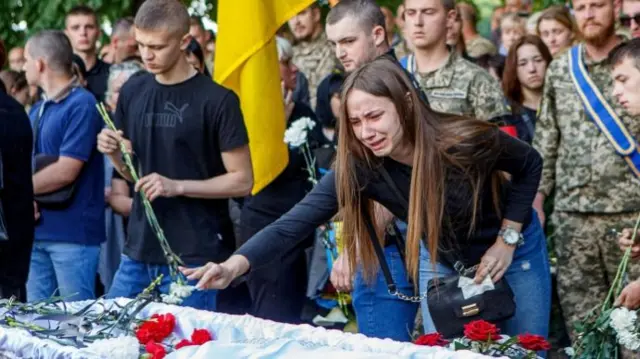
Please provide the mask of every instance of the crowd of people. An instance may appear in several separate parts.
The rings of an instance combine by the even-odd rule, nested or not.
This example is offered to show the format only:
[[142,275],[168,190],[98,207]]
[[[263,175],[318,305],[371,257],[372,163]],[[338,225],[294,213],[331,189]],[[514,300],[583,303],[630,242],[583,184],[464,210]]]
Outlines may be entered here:
[[[0,243],[0,296],[32,301],[58,294],[73,300],[137,296],[160,274],[164,275],[159,291],[169,292],[171,272],[152,226],[147,221],[140,191],[148,197],[170,244],[186,265],[181,270],[198,289],[182,304],[205,310],[243,313],[287,323],[305,323],[302,313],[309,300],[309,249],[314,247],[317,229],[332,221],[341,221],[342,251],[326,274],[334,290],[351,293],[359,332],[369,336],[410,341],[412,328],[429,333],[439,329],[426,295],[432,279],[455,275],[460,267],[475,267],[474,281],[506,281],[514,292],[515,314],[500,323],[503,333],[549,335],[552,291],[552,273],[544,228],[553,229],[557,293],[570,336],[574,341],[573,324],[604,299],[625,247],[635,246],[631,229],[640,211],[640,155],[636,141],[640,126],[640,39],[640,1],[582,0],[532,13],[530,1],[508,0],[492,14],[490,40],[477,33],[478,10],[470,3],[450,0],[405,0],[394,12],[369,0],[341,0],[332,7],[323,21],[320,5],[313,4],[293,17],[277,32],[276,41],[287,126],[304,117],[316,123],[306,142],[318,156],[319,183],[310,183],[303,154],[296,148],[289,148],[289,164],[264,190],[251,196],[253,181],[250,147],[238,96],[212,80],[216,37],[177,0],[146,0],[133,18],[117,19],[108,43],[99,48],[100,16],[90,7],[78,6],[67,12],[64,30],[45,30],[32,35],[23,47],[0,51],[0,65],[6,58],[9,69],[1,71],[0,114],[0,197],[9,240]],[[640,261],[630,264],[630,279],[617,303],[636,309],[640,303]],[[120,143],[134,156],[140,178],[136,183],[123,160]],[[103,101],[119,130],[106,129],[95,105]],[[640,245],[632,249],[640,257]]]

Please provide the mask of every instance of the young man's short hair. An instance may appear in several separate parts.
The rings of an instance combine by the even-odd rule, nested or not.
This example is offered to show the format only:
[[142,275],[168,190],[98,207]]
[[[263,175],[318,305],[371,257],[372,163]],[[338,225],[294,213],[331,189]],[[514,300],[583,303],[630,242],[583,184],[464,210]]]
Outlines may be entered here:
[[469,23],[474,27],[476,27],[478,22],[477,13],[478,13],[475,5],[467,1],[462,1],[458,3],[457,8],[461,15],[461,18]]
[[608,60],[610,64],[614,66],[619,64],[628,58],[632,59],[635,67],[640,71],[640,38],[636,38],[629,41],[621,43],[612,50],[609,54]]
[[190,26],[199,26],[204,32],[205,28],[201,17],[193,15],[191,16],[190,17]]
[[123,34],[128,34],[131,30],[131,29],[134,25],[134,19],[131,17],[125,17],[117,20],[114,25],[113,28],[112,32],[112,36],[119,36]]
[[326,18],[326,23],[331,26],[347,17],[351,17],[357,20],[364,31],[369,31],[377,26],[381,26],[386,32],[385,23],[385,17],[379,6],[372,0],[342,0],[335,5],[329,12]]
[[54,30],[44,30],[29,38],[27,49],[29,55],[35,59],[42,58],[49,68],[54,71],[66,74],[72,74],[73,58],[73,51],[70,41],[62,31]]
[[96,11],[92,8],[86,5],[77,5],[70,9],[67,13],[65,17],[65,22],[69,17],[78,15],[91,16],[94,18],[96,25],[98,25],[98,17]]
[[140,7],[135,17],[134,23],[137,28],[143,30],[153,30],[166,29],[172,32],[177,32],[181,35],[185,35],[189,32],[190,24],[190,18],[186,8],[179,0],[147,0]]

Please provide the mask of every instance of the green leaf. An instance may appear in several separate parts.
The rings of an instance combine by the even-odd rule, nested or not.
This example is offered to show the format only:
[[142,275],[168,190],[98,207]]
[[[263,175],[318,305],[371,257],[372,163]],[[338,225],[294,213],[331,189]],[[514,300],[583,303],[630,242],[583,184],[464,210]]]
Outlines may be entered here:
[[454,341],[454,350],[456,351],[463,350],[467,350],[471,348],[471,347],[462,343],[458,341]]

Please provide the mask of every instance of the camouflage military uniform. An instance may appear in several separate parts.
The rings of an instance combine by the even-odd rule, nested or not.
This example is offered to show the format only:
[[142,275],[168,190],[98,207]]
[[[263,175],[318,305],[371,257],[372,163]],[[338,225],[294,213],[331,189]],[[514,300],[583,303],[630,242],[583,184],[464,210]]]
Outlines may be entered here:
[[[442,67],[432,72],[425,74],[415,72],[415,76],[421,87],[427,96],[431,108],[439,112],[467,116],[485,120],[500,116],[506,115],[510,113],[502,90],[499,84],[487,71],[463,58],[452,50],[446,64]],[[413,64],[409,68],[416,68]],[[410,62],[414,57],[409,57]]]
[[331,73],[337,64],[337,60],[324,32],[316,38],[307,42],[306,41],[300,42],[293,47],[293,62],[306,76],[308,80],[310,97],[312,108],[315,109],[316,103],[316,95],[317,89],[320,83],[325,77]]
[[[551,63],[547,72],[542,102],[533,143],[544,159],[541,183],[539,191],[547,196],[555,189],[555,202],[554,213],[551,219],[557,229],[554,235],[558,260],[558,293],[568,329],[589,310],[602,302],[615,275],[622,253],[617,246],[617,236],[612,232],[632,225],[640,208],[640,180],[632,174],[627,164],[616,152],[606,137],[585,113],[582,103],[572,81],[566,52]],[[624,113],[612,96],[612,83],[609,66],[605,60],[599,62],[591,61],[585,56],[585,64],[592,79],[607,101],[620,117],[630,133],[637,135],[640,131],[640,123]],[[639,264],[631,264],[631,277],[635,279],[640,272]]]

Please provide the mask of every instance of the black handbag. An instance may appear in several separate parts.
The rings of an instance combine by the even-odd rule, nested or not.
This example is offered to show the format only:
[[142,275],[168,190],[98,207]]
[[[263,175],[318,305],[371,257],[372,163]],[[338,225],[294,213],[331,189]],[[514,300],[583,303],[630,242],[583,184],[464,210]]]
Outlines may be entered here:
[[3,163],[2,154],[0,151],[0,241],[5,241],[9,240],[8,232],[7,230],[6,221],[3,208],[2,200],[4,192],[3,169]]
[[[403,300],[419,302],[426,298],[431,316],[437,331],[446,338],[453,338],[461,336],[464,331],[464,325],[472,321],[481,319],[495,323],[501,322],[510,318],[515,314],[516,307],[513,291],[504,277],[494,284],[494,289],[472,297],[465,299],[461,288],[457,287],[461,276],[472,276],[475,271],[474,267],[466,270],[461,260],[456,260],[452,252],[441,253],[438,259],[458,271],[458,275],[429,280],[427,291],[423,294],[418,296],[407,296],[398,292],[385,259],[371,219],[367,211],[363,211],[364,220],[386,281],[389,293]],[[384,180],[404,206],[408,209],[408,202],[384,167],[380,165],[380,173]]]
[[[63,209],[69,206],[72,202],[75,191],[76,181],[50,193],[39,194],[34,196],[34,199],[42,208]],[[33,127],[34,139],[34,173],[38,172],[50,165],[54,163],[58,160],[58,156],[45,154],[37,154],[36,152],[39,140],[40,123],[46,102],[41,104],[41,105]]]

